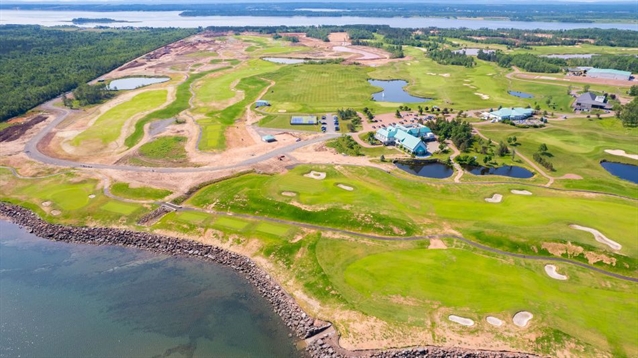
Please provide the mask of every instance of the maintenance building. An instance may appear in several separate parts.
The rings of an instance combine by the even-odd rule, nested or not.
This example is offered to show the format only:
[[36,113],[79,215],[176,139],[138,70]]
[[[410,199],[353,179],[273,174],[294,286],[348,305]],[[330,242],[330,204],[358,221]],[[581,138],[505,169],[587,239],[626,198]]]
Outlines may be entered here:
[[612,69],[604,69],[592,68],[587,71],[587,77],[594,78],[629,81],[631,77],[631,72]]

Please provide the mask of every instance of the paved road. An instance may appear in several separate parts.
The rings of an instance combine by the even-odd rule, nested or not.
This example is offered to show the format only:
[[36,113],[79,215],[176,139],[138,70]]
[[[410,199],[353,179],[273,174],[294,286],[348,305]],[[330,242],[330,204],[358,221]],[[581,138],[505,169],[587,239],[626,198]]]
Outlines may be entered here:
[[56,114],[56,119],[50,123],[41,131],[28,141],[25,147],[25,152],[31,159],[52,165],[64,167],[106,169],[133,172],[183,173],[208,172],[222,170],[233,169],[253,165],[272,158],[286,154],[302,147],[338,137],[338,134],[325,134],[312,139],[293,143],[261,155],[249,158],[238,163],[232,165],[217,167],[163,168],[135,167],[137,166],[102,164],[77,162],[68,160],[51,157],[39,151],[37,145],[48,134],[72,113],[70,109],[54,107],[53,100],[43,104],[42,107],[48,111]]

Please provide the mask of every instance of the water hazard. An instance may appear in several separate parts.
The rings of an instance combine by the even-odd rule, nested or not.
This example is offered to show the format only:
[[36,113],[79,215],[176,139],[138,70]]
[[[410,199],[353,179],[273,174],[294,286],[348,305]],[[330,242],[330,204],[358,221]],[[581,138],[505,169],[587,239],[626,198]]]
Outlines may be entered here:
[[374,86],[382,88],[382,91],[372,95],[374,101],[401,103],[419,103],[432,100],[431,99],[412,96],[403,89],[408,83],[402,80],[392,80],[388,81],[382,80],[368,80],[368,82]]
[[69,244],[44,240],[27,233],[15,225],[0,220],[0,357],[214,357],[301,357],[302,353],[297,351],[286,327],[270,306],[244,278],[228,268],[195,260],[159,255],[139,250],[116,247]]
[[433,161],[420,161],[417,160],[403,163],[397,162],[395,164],[396,167],[408,173],[419,176],[424,177],[440,179],[447,178],[451,176],[455,172],[452,168],[442,163]]
[[505,176],[515,178],[519,178],[524,179],[533,177],[534,174],[526,168],[515,166],[502,166],[497,168],[489,167],[474,167],[466,168],[471,174],[478,175],[494,175]]
[[533,98],[533,95],[528,93],[516,91],[508,91],[509,94],[516,97],[523,98]]
[[130,90],[149,85],[168,81],[171,78],[167,77],[132,77],[119,79],[114,80],[109,83],[108,88],[112,90]]
[[636,165],[606,161],[602,161],[600,164],[606,171],[615,176],[628,181],[638,184],[638,166]]

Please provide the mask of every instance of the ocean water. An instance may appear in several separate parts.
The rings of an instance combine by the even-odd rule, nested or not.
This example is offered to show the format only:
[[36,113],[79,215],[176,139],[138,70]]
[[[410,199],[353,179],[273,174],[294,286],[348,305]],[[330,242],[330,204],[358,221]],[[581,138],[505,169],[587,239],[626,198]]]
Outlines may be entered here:
[[270,306],[244,278],[225,267],[196,260],[159,255],[144,251],[117,247],[59,243],[38,238],[13,224],[0,220],[0,357],[281,357],[302,357],[303,353],[298,351],[288,329]]

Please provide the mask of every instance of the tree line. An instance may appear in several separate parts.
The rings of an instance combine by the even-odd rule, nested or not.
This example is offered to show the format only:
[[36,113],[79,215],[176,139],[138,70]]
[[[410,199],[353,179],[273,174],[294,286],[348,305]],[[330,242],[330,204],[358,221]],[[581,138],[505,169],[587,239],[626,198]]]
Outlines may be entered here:
[[195,29],[145,29],[125,30],[111,29],[103,31],[83,30],[76,28],[59,29],[37,26],[3,25],[0,29],[0,91],[0,122],[21,114],[38,105],[116,68],[125,63],[143,54],[195,33]]

